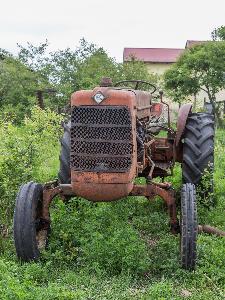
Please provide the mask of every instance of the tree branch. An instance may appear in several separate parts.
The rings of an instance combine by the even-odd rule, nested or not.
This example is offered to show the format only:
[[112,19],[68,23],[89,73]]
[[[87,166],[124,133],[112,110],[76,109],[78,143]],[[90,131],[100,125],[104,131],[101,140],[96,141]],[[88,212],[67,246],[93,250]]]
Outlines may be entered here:
[[204,91],[208,94],[208,91],[205,89],[201,87],[199,88]]

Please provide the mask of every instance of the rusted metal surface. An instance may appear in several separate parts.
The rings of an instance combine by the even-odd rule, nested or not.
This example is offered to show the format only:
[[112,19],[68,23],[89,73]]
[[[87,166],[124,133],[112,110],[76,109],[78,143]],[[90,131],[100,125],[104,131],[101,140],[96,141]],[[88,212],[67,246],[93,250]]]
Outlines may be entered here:
[[103,77],[101,80],[100,86],[103,87],[111,87],[113,85],[112,80],[111,78],[107,77]]
[[148,106],[138,107],[137,106],[137,111],[146,110],[144,109],[149,109],[153,106],[151,105],[146,105]]
[[44,185],[43,190],[43,201],[41,219],[45,222],[47,226],[50,221],[49,208],[52,201],[55,196],[60,195],[63,200],[64,198],[64,194],[63,196],[62,190],[58,184],[56,180],[55,182],[51,182]]
[[99,183],[96,184],[92,183],[85,183],[81,184],[77,182],[72,182],[73,191],[77,193],[75,194],[91,201],[98,202],[111,201],[118,200],[129,195],[133,187],[133,183],[120,184],[116,183],[117,184],[105,183],[107,184]]
[[150,184],[142,185],[134,185],[133,189],[130,194],[130,195],[139,196],[144,196],[148,197],[149,200],[153,199],[156,196],[160,196],[165,202],[167,206],[170,219],[170,221],[171,229],[172,233],[178,233],[179,231],[179,222],[177,218],[175,199],[175,193],[173,189],[171,189],[171,184],[169,183],[148,183]]
[[137,107],[137,115],[138,119],[149,118],[155,117],[159,117],[162,113],[163,105],[162,103],[153,103],[151,102],[152,98],[151,94],[143,91],[135,91],[136,95]]
[[225,231],[223,231],[217,228],[207,225],[198,225],[198,232],[200,233],[205,232],[203,233],[213,234],[221,237],[225,237]]
[[182,163],[183,159],[183,143],[181,143],[179,142],[177,146],[176,146],[174,142],[173,153],[173,158],[174,162],[178,162]]
[[[177,218],[176,206],[175,199],[175,191],[171,188],[171,184],[167,182],[163,183],[155,183],[151,182],[151,183],[144,185],[133,185],[131,182],[126,188],[124,184],[106,184],[102,185],[96,184],[88,184],[85,189],[85,198],[89,200],[98,202],[99,201],[113,201],[122,198],[124,194],[128,194],[134,196],[146,196],[149,200],[153,200],[155,196],[160,196],[165,202],[167,206],[170,220],[171,232],[175,234],[179,232],[179,222]],[[50,220],[49,208],[52,201],[55,196],[59,195],[64,202],[65,198],[68,195],[79,196],[79,185],[76,186],[77,190],[76,194],[74,193],[73,188],[71,184],[63,184],[57,185],[57,182],[52,182],[45,185],[43,191],[43,203],[41,217],[42,224],[41,225],[41,229],[38,234],[37,238],[38,244],[39,249],[45,248]],[[207,225],[198,225],[198,233],[203,233],[214,234],[221,237],[225,237],[225,232],[217,228]],[[95,196],[93,199],[93,193],[89,193],[93,188],[95,192]],[[101,197],[102,193],[106,194],[105,195],[104,199]],[[84,193],[82,189],[82,194]]]
[[168,118],[167,119],[169,129],[170,127],[170,112],[168,103],[164,102],[163,99],[163,91],[161,90],[159,91],[160,99],[161,103],[167,107],[167,112]]
[[159,117],[162,113],[163,108],[163,104],[161,103],[152,103],[151,109],[150,111],[150,115],[154,117]]
[[75,106],[72,111],[71,122],[71,168],[75,171],[85,171],[101,173],[123,173],[129,171],[132,163],[133,148],[132,139],[131,115],[129,109],[125,106],[102,106]]
[[[149,139],[146,135],[148,132],[142,136],[141,127],[147,126],[147,124],[152,117],[159,118],[165,105],[168,109],[168,122],[170,126],[170,117],[168,104],[163,102],[162,96],[162,92],[160,93],[161,103],[151,103],[152,97],[149,92],[112,87],[108,87],[108,79],[100,85],[105,85],[89,91],[79,91],[73,94],[71,98],[71,106],[74,111],[74,117],[72,113],[71,142],[71,183],[73,193],[93,201],[110,201],[125,197],[131,192],[133,186],[132,183],[137,174],[141,172],[146,178],[151,179],[157,176],[163,177],[168,175],[173,166],[175,161],[176,151],[174,144],[175,133],[168,127],[163,128],[168,131],[168,138],[153,138],[150,131]],[[129,112],[130,118],[129,124],[123,121],[121,116],[116,122],[118,110]],[[125,129],[129,131],[130,137],[122,138],[122,133]],[[119,128],[119,133],[111,135],[112,131]],[[137,88],[142,81],[133,81],[137,85],[133,88]],[[83,120],[78,117],[82,110],[84,114]],[[110,116],[112,111],[114,115],[114,122]],[[137,141],[138,145],[139,155],[137,160]],[[137,127],[140,126],[140,131],[137,135]],[[85,115],[88,110],[93,111],[89,114]]]
[[[85,188],[85,198],[89,200],[98,202],[101,201],[113,201],[122,198],[124,194],[136,196],[146,196],[149,200],[153,200],[155,196],[160,196],[165,202],[167,206],[170,219],[171,231],[173,233],[179,233],[179,222],[177,218],[175,198],[175,191],[171,188],[171,184],[167,182],[164,183],[151,183],[144,185],[134,185],[131,183],[126,186],[123,184],[106,184],[102,185],[96,184],[88,184]],[[50,182],[45,185],[43,191],[43,203],[41,215],[41,230],[39,230],[37,237],[38,244],[38,248],[41,249],[45,248],[50,220],[49,208],[51,203],[55,196],[59,195],[63,201],[65,200],[67,195],[74,196],[79,196],[79,185],[76,186],[77,192],[75,194],[71,184],[61,184],[57,185],[57,182]],[[207,225],[198,225],[198,232],[201,233],[213,234],[221,237],[225,237],[225,232],[217,228]],[[94,189],[95,198],[92,198],[94,194],[89,192]],[[104,193],[104,200],[102,197],[102,193]],[[84,193],[83,190],[84,187],[82,187],[82,194]]]
[[[130,155],[131,161],[129,168],[126,170],[120,170],[113,172],[104,172],[104,170],[86,170],[82,171],[82,170],[71,169],[71,182],[73,191],[78,195],[93,201],[104,201],[107,197],[107,201],[115,200],[121,197],[127,196],[132,188],[132,182],[136,175],[137,171],[137,156],[136,133],[136,104],[134,92],[117,90],[106,87],[98,87],[91,91],[83,91],[77,92],[72,95],[71,103],[72,107],[85,106],[100,108],[109,107],[115,108],[118,107],[122,108],[124,106],[129,111],[130,117],[130,122],[129,129],[131,134],[131,138],[127,143],[132,145],[132,151]],[[94,95],[99,92],[104,95],[105,99],[98,105],[93,99]],[[112,158],[112,149],[109,149],[107,156]],[[103,123],[101,126],[107,129],[107,124]],[[107,135],[106,140],[109,139]],[[101,143],[105,141],[100,140]],[[110,131],[112,129],[108,127]],[[96,155],[100,155],[97,152]],[[120,124],[124,126],[126,125]],[[71,130],[72,133],[73,128]]]
[[144,149],[145,151],[144,156],[144,160],[143,162],[145,166],[146,164],[150,167],[149,172],[147,176],[148,180],[151,179],[152,179],[153,172],[155,167],[155,164],[151,157],[151,154],[150,147],[155,140],[153,139],[144,144]]
[[43,206],[43,217],[45,220],[49,220],[49,206],[53,198],[57,195],[61,195],[62,197],[68,195],[81,196],[91,201],[99,202],[103,202],[112,201],[120,199],[124,197],[124,195],[143,196],[147,197],[149,200],[154,199],[155,196],[160,196],[165,202],[167,206],[170,219],[171,231],[176,234],[179,230],[179,224],[176,213],[175,194],[174,190],[171,188],[171,184],[166,182],[164,183],[156,183],[150,182],[149,184],[143,185],[134,185],[133,183],[123,184],[94,184],[92,183],[80,185],[79,183],[67,184],[62,184],[58,186],[52,188],[48,188],[44,189]]
[[61,191],[62,195],[71,196],[75,196],[75,195],[72,189],[72,185],[70,184],[59,184],[59,187]]
[[151,149],[152,159],[155,161],[161,161],[168,162],[173,160],[173,141],[166,138],[158,138],[154,140],[154,141],[151,145]]
[[[124,81],[120,81],[116,83],[115,82],[115,87],[119,86],[122,87],[126,88],[126,86],[130,86],[131,83],[133,89],[136,90],[141,90],[143,89],[143,86],[148,87],[148,88],[144,90],[151,90],[151,94],[153,94],[156,90],[156,86],[153,84],[147,81],[139,80],[122,80]],[[142,89],[141,88],[142,86]]]
[[[174,162],[173,161],[173,140],[170,140],[166,138],[156,138],[150,141],[152,142],[149,144],[150,152],[146,159],[148,164],[148,161],[151,166],[155,167],[151,169],[149,173],[148,178],[153,178],[158,176],[162,177],[167,176],[169,175],[168,171],[169,172],[173,166]],[[147,152],[147,149],[144,150]]]
[[178,114],[177,127],[177,131],[175,139],[175,146],[178,147],[180,141],[185,128],[186,123],[188,116],[189,113],[191,112],[192,104],[188,103],[190,104],[185,104],[180,107]]
[[141,91],[137,91],[139,90],[135,91],[136,99],[137,117],[139,119],[141,119],[146,118],[150,116],[150,113],[152,105],[151,104],[152,96],[149,92]]

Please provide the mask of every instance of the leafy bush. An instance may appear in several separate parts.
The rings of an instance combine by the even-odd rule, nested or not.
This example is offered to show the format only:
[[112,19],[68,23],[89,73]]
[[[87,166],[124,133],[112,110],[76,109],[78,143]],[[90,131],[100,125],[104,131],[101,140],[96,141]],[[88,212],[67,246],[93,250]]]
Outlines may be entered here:
[[62,117],[49,110],[43,111],[36,107],[32,110],[31,117],[24,119],[23,124],[19,127],[15,126],[12,122],[5,120],[0,120],[0,192],[1,212],[0,210],[1,219],[10,224],[14,205],[15,197],[19,187],[21,184],[32,180],[42,182],[47,181],[56,177],[58,164],[59,136],[61,135],[60,122]]

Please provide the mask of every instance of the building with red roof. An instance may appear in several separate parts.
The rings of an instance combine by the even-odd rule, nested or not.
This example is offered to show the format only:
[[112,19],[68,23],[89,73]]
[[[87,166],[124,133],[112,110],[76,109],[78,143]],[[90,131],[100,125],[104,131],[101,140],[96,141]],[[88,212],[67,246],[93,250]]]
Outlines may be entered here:
[[123,59],[125,61],[129,61],[133,58],[131,57],[135,57],[139,60],[143,61],[147,63],[149,62],[154,63],[174,63],[182,53],[185,49],[164,48],[124,48]]
[[[208,41],[191,40],[187,40],[184,48],[128,48],[124,48],[123,55],[123,61],[128,62],[135,58],[136,59],[144,62],[148,68],[149,72],[154,73],[161,75],[176,62],[179,57],[181,56],[185,49],[207,42]],[[194,95],[203,103],[207,99],[207,95],[203,90],[198,95]],[[217,101],[224,101],[225,97],[225,92],[224,90],[217,93]],[[172,109],[177,110],[176,104]],[[188,97],[193,101],[194,97]]]
[[139,60],[144,62],[147,66],[149,71],[160,75],[164,73],[172,64],[176,62],[185,49],[186,48],[189,48],[193,46],[199,44],[207,42],[205,41],[201,41],[187,40],[185,47],[185,48],[124,48],[123,55],[123,60],[124,62],[128,62],[135,58]]

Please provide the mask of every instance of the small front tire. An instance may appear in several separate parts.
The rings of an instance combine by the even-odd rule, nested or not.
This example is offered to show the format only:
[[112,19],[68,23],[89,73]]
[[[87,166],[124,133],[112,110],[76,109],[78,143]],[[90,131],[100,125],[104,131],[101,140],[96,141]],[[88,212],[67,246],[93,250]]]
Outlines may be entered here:
[[14,233],[14,239],[16,251],[18,258],[24,261],[38,260],[40,256],[40,252],[46,247],[47,243],[48,235],[50,227],[41,217],[43,201],[43,189],[42,185],[33,182],[29,182],[29,183],[22,185],[17,195],[15,208],[14,215],[14,223],[13,227]]
[[195,187],[192,183],[187,183],[182,186],[181,195],[181,210],[180,225],[180,229],[181,233],[180,242],[181,262],[182,268],[189,270],[193,270],[195,269],[197,254],[197,236],[198,228],[197,219],[196,196]]

